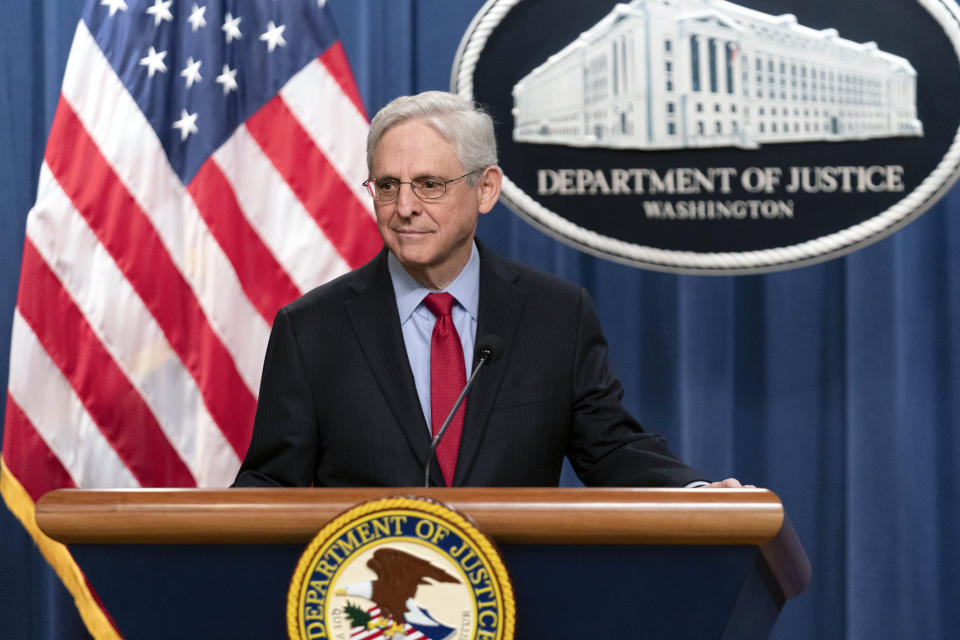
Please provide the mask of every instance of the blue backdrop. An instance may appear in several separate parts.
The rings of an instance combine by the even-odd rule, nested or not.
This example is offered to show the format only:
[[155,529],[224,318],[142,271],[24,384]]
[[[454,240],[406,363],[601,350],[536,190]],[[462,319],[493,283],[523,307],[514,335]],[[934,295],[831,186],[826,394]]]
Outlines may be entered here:
[[[636,270],[583,255],[537,232],[501,206],[482,218],[479,236],[495,250],[583,285],[593,294],[625,389],[627,406],[647,426],[666,435],[679,455],[716,478],[732,475],[776,491],[785,504],[815,569],[808,592],[788,604],[774,632],[777,639],[834,638],[948,638],[960,634],[960,470],[960,221],[960,189],[955,187],[932,209],[894,236],[845,258],[773,275],[730,277],[676,276]],[[0,362],[7,363],[26,215],[34,199],[38,172],[81,2],[7,0],[0,28],[0,224]],[[458,42],[483,0],[328,0],[369,113],[399,94],[449,87],[449,74]],[[68,598],[12,514],[0,507],[0,637],[17,639],[85,637],[75,614],[55,602]],[[1,367],[0,385],[6,389],[7,369]]]

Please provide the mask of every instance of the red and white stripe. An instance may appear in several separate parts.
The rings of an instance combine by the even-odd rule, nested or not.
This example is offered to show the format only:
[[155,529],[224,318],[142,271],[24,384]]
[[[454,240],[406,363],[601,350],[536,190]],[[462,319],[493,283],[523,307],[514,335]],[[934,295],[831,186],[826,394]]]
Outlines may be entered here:
[[[368,629],[364,627],[352,627],[351,630],[350,640],[374,640],[378,638],[384,637],[384,627],[376,627],[372,629]],[[408,623],[404,622],[404,637],[410,640],[421,640],[427,637]],[[371,616],[371,621],[376,621],[381,617],[379,606],[373,605],[365,611]]]
[[274,314],[282,306],[317,285],[369,260],[381,246],[370,202],[359,186],[366,174],[363,146],[368,124],[341,47],[335,45],[292,78],[282,91],[250,118],[206,162],[186,187],[170,167],[155,133],[81,21],[77,29],[41,172],[36,203],[28,218],[20,289],[14,322],[3,453],[4,462],[33,499],[56,487],[225,486],[233,479],[249,441],[264,352]]

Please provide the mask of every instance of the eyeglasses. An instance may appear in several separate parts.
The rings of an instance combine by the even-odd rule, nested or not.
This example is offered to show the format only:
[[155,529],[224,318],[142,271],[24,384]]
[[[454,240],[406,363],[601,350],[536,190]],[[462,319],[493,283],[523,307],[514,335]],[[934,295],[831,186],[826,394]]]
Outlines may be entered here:
[[479,171],[474,170],[455,178],[448,179],[432,176],[417,177],[410,181],[401,181],[394,178],[376,179],[370,178],[362,183],[374,200],[381,203],[391,202],[397,199],[402,184],[409,184],[414,194],[422,200],[433,200],[441,198],[445,195],[448,184],[462,179]]

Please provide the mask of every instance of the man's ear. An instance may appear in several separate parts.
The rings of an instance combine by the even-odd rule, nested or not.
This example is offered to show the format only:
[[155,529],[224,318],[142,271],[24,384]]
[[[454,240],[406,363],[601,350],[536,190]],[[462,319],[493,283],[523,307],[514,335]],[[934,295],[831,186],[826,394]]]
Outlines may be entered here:
[[480,196],[479,203],[479,213],[484,214],[490,211],[499,199],[502,179],[502,172],[498,167],[492,166],[484,169],[478,184]]

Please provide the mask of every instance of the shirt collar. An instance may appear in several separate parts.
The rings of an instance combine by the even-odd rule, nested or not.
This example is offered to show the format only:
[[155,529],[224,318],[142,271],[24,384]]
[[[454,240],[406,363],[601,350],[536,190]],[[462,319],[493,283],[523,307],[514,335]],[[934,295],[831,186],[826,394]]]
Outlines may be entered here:
[[[394,290],[401,324],[405,323],[421,303],[426,295],[435,291],[422,286],[406,271],[392,253],[388,252],[388,267]],[[479,295],[479,254],[475,243],[472,243],[470,258],[461,272],[443,291],[450,293],[475,321],[478,317]]]

